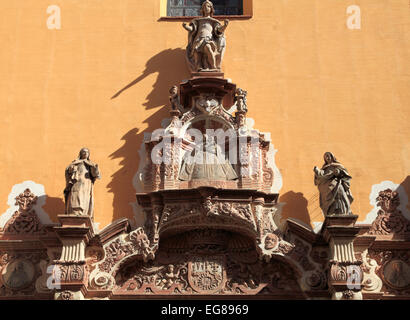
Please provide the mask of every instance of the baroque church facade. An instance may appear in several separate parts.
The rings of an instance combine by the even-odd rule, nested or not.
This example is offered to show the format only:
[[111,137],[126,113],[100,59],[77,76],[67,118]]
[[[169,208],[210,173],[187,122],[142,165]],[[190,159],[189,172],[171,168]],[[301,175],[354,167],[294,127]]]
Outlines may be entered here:
[[[161,93],[167,102],[163,119],[155,119],[153,130],[143,134],[139,151],[134,149],[129,161],[139,163],[132,182],[135,189],[132,206],[135,217],[116,215],[103,228],[99,228],[102,207],[99,203],[105,168],[94,154],[95,148],[104,148],[104,142],[81,149],[77,157],[64,170],[65,186],[55,207],[46,211],[46,203],[51,201],[32,180],[19,184],[9,196],[14,209],[3,214],[0,227],[0,299],[46,299],[69,300],[100,299],[192,299],[222,297],[228,299],[333,299],[337,300],[388,299],[410,299],[410,219],[407,204],[408,178],[401,185],[388,182],[379,184],[371,190],[370,200],[374,207],[369,219],[353,205],[365,198],[354,186],[361,178],[358,170],[349,170],[326,148],[317,158],[323,157],[324,165],[310,170],[310,181],[315,197],[308,200],[317,207],[322,219],[314,228],[296,216],[284,216],[285,209],[301,199],[292,196],[281,202],[281,188],[286,178],[286,164],[275,159],[277,135],[259,129],[258,122],[251,117],[253,105],[251,90],[241,88],[222,69],[226,59],[232,58],[229,35],[230,29],[241,28],[240,23],[253,24],[252,18],[245,18],[250,1],[232,1],[241,5],[231,21],[227,12],[233,8],[206,0],[198,2],[197,15],[189,18],[175,17],[180,10],[175,1],[169,1],[168,8],[175,15],[167,17],[167,23],[183,20],[183,26],[172,36],[187,40],[186,47],[176,57],[178,66],[186,65],[188,77],[172,84],[168,92]],[[131,83],[112,97],[112,102],[138,82]],[[249,46],[237,36],[233,41],[235,46]],[[45,217],[51,210],[55,217],[48,222]],[[272,124],[281,121],[279,111]],[[166,68],[170,60],[157,64]],[[255,13],[262,14],[261,8],[256,5]],[[263,33],[266,23],[257,30]],[[305,151],[310,147],[309,142],[304,144]],[[225,14],[218,14],[218,10],[226,10]],[[187,12],[195,6],[186,6]],[[341,159],[346,156],[335,154]]]

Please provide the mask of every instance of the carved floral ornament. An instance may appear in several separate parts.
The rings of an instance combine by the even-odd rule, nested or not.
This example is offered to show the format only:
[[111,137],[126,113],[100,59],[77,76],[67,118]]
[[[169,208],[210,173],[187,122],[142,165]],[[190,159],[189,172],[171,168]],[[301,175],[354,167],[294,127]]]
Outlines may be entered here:
[[37,197],[27,188],[26,190],[15,198],[16,202],[15,204],[19,206],[19,209],[13,215],[10,219],[6,224],[4,228],[4,233],[9,234],[19,235],[28,234],[44,234],[45,232],[39,219],[33,208],[37,201]]
[[385,190],[380,192],[377,198],[377,206],[381,208],[378,213],[377,217],[373,223],[369,231],[369,234],[374,235],[388,235],[392,234],[397,235],[405,235],[410,234],[410,221],[404,217],[400,210],[398,210],[400,203],[398,192],[394,191],[390,189]]

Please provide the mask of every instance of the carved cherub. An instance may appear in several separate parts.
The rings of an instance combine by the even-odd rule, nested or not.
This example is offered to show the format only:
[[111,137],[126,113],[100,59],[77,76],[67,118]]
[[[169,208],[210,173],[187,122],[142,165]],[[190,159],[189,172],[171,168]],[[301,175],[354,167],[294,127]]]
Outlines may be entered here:
[[246,100],[247,95],[247,91],[244,90],[240,88],[237,88],[235,94],[235,100],[237,107],[237,111],[242,112],[246,112],[248,111],[247,106],[247,98]]
[[179,276],[180,271],[175,272],[175,268],[174,265],[170,264],[167,268],[167,272],[165,272],[164,277],[159,284],[161,285],[162,283],[162,289],[167,290],[176,282]]
[[181,112],[183,112],[183,108],[181,104],[180,103],[180,98],[178,92],[178,87],[176,86],[172,86],[169,91],[170,95],[170,101],[172,110],[177,110]]

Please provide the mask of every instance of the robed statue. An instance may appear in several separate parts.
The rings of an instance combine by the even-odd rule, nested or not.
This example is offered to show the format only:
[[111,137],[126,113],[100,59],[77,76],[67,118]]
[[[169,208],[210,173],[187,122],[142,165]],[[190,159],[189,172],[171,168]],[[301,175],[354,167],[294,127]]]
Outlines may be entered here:
[[324,155],[324,164],[321,169],[314,167],[315,178],[314,181],[318,187],[320,195],[320,206],[325,216],[330,215],[341,214],[345,215],[348,214],[352,214],[351,209],[351,204],[354,200],[350,191],[350,183],[351,177],[341,163],[339,163],[331,152],[326,152]]
[[94,198],[93,200],[93,185],[96,179],[100,179],[100,174],[98,165],[90,161],[90,153],[88,148],[81,148],[78,158],[73,161],[65,170],[66,186],[64,191],[65,199],[65,213],[69,214],[93,217]]
[[202,17],[193,19],[189,25],[183,22],[183,26],[188,32],[188,43],[186,53],[189,66],[192,72],[214,71],[219,72],[221,71],[221,65],[225,49],[226,43],[224,32],[228,25],[229,21],[224,19],[224,26],[217,20],[213,18],[214,10],[212,2],[208,0],[202,3],[201,11]]
[[234,180],[238,178],[237,174],[229,161],[225,156],[225,152],[222,150],[221,146],[216,143],[214,137],[204,134],[204,140],[193,151],[186,154],[183,160],[179,175],[179,180],[186,181],[198,180],[217,181],[221,181]]

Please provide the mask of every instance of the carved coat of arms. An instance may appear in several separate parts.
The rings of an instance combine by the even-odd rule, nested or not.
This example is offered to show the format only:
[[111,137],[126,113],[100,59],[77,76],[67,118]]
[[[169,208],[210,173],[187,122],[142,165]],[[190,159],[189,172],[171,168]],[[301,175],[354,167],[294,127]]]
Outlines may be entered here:
[[200,293],[213,293],[221,289],[225,281],[226,277],[225,264],[225,260],[223,256],[196,256],[189,262],[188,267],[188,278],[189,282],[193,289]]

